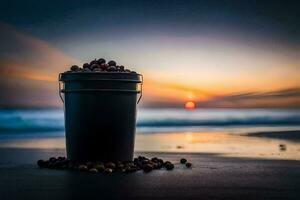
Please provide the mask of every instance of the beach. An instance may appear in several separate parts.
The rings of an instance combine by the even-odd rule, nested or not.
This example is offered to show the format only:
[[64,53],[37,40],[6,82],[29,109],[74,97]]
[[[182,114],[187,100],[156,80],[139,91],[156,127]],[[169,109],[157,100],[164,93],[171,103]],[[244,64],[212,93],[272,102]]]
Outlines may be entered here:
[[[38,168],[35,164],[36,160],[42,158],[47,158],[51,156],[64,155],[65,150],[49,149],[16,149],[0,148],[0,155],[1,159],[0,168],[0,189],[1,199],[5,200],[18,199],[140,199],[298,199],[300,192],[300,162],[296,161],[223,157],[217,154],[191,153],[145,153],[139,152],[138,155],[153,156],[158,156],[175,163],[175,169],[171,171],[162,170],[145,173],[140,171],[136,173],[128,174],[115,173],[113,174],[93,174],[68,171],[63,171]],[[193,167],[190,170],[177,163],[181,157],[185,157],[193,163]]]
[[[206,110],[192,113],[185,111],[162,110],[162,114],[157,110],[145,111],[139,116],[135,140],[135,156],[142,155],[148,157],[160,157],[175,163],[175,167],[173,171],[155,170],[149,173],[139,172],[127,174],[118,173],[108,174],[94,174],[60,170],[42,169],[35,164],[37,160],[66,155],[64,131],[63,126],[63,112],[58,110],[12,111],[4,110],[0,116],[1,123],[0,142],[0,198],[5,200],[18,199],[151,199],[295,199],[299,199],[300,193],[300,128],[297,119],[288,121],[292,118],[298,117],[298,112],[282,111],[248,110]],[[190,170],[178,162],[183,157],[188,159],[193,165]]]

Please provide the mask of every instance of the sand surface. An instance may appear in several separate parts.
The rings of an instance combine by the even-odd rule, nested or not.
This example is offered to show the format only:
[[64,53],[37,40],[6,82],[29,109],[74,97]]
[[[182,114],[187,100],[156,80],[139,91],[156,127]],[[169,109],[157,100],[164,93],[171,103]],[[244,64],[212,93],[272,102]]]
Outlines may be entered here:
[[59,149],[20,149],[0,148],[0,196],[2,200],[21,199],[37,199],[41,200],[54,199],[131,199],[245,199],[300,199],[300,161],[239,158],[223,157],[217,154],[183,153],[138,153],[147,156],[157,156],[170,161],[177,162],[181,157],[185,157],[193,163],[193,169],[187,169],[179,164],[175,164],[175,169],[171,171],[160,170],[146,174],[142,172],[127,174],[116,173],[111,175],[105,174],[91,174],[75,172],[44,169],[39,169],[35,164],[37,159],[53,156],[63,155],[65,150]]

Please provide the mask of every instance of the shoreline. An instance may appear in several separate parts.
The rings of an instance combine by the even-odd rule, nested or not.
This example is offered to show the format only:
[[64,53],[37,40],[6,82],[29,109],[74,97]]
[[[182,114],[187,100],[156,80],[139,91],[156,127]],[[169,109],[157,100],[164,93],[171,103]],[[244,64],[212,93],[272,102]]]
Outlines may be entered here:
[[[219,132],[219,130],[211,130],[211,132],[202,131],[196,132],[157,133],[155,134],[136,134],[135,141],[135,148],[136,152],[163,152],[186,153],[210,153],[219,154],[225,157],[240,157],[266,159],[289,160],[300,160],[300,145],[299,141],[300,135],[300,131],[282,131],[264,130],[256,132],[246,132],[240,131],[240,133],[236,132]],[[65,150],[65,137],[47,137],[37,138],[31,137],[29,138],[22,138],[0,139],[0,148],[17,148],[30,149],[35,148],[43,150],[52,149],[58,149]]]
[[295,142],[300,142],[300,130],[294,130],[290,131],[271,131],[257,132],[249,133],[245,134],[245,136],[254,137],[262,137],[267,138],[278,139],[287,140]]

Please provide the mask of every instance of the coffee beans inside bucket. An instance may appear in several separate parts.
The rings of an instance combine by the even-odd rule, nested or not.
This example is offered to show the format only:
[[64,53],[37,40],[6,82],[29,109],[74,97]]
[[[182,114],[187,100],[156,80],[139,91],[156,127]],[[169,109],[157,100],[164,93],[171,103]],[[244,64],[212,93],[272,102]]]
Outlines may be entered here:
[[[153,170],[157,170],[164,169],[169,171],[174,169],[175,165],[169,161],[165,161],[162,159],[155,157],[150,159],[143,156],[138,156],[132,161],[105,162],[99,162],[101,161],[93,162],[77,162],[69,160],[65,157],[52,157],[47,160],[38,160],[37,165],[42,168],[69,170],[84,172],[88,172],[94,174],[101,173],[105,173],[109,174],[115,172],[130,173],[142,170],[144,173],[148,173]],[[192,163],[185,163],[190,165],[185,167],[190,168]]]
[[101,58],[99,59],[92,60],[90,63],[85,63],[80,67],[76,65],[71,66],[69,72],[116,72],[133,73],[137,73],[135,72],[125,68],[123,65],[118,65],[115,61],[111,60],[107,62],[106,61],[105,59]]

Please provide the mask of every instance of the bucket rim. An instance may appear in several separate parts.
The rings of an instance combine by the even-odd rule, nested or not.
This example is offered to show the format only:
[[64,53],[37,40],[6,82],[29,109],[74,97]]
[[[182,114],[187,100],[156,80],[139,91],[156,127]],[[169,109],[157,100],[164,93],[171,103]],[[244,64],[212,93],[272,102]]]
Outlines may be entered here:
[[59,74],[59,81],[67,82],[72,81],[114,81],[129,82],[142,83],[143,79],[142,75],[137,73],[119,72],[64,72]]

